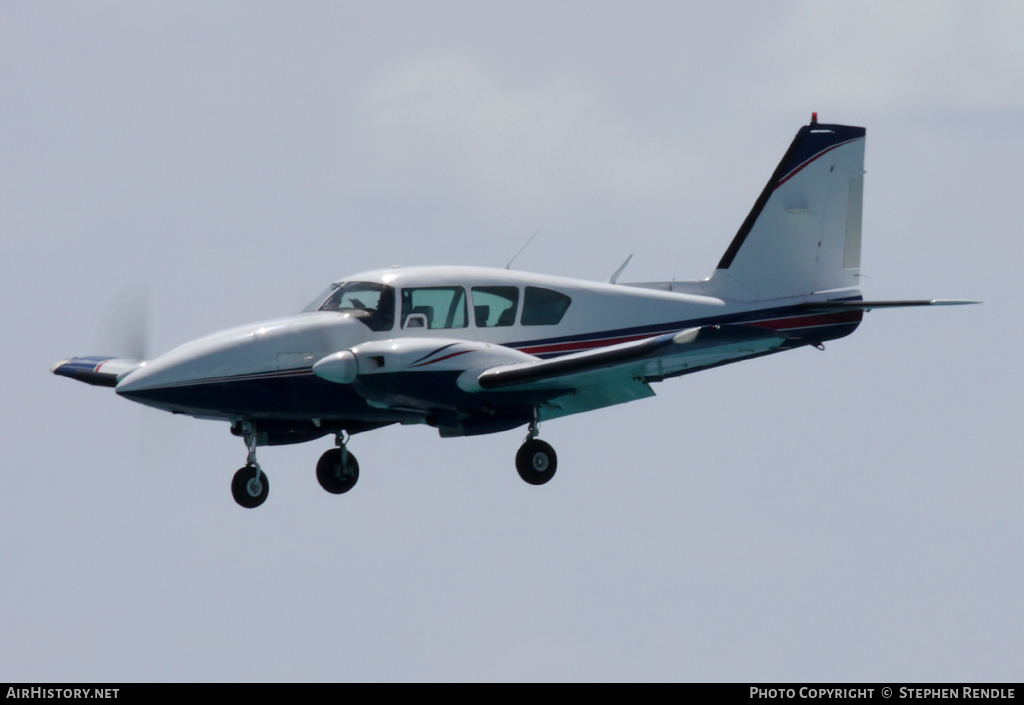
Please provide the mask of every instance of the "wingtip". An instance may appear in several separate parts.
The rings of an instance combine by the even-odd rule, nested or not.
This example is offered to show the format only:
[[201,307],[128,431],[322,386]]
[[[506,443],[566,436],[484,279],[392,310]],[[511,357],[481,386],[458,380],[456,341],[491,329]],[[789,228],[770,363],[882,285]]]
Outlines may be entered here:
[[49,368],[54,375],[63,376],[97,386],[113,387],[117,385],[119,379],[144,364],[144,361],[104,356],[89,356],[87,357],[77,357],[57,362]]

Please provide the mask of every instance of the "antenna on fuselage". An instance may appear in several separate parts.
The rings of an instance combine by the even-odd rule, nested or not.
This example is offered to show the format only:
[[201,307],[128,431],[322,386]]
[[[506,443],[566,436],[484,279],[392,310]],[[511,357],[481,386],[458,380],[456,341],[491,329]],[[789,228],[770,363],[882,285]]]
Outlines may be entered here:
[[630,262],[634,254],[630,254],[626,259],[620,266],[612,275],[608,280],[608,283],[613,284],[617,283],[619,277],[625,269]]
[[538,229],[526,242],[514,256],[509,261],[506,265],[504,269],[510,269],[513,262],[526,248],[539,233],[541,231]]

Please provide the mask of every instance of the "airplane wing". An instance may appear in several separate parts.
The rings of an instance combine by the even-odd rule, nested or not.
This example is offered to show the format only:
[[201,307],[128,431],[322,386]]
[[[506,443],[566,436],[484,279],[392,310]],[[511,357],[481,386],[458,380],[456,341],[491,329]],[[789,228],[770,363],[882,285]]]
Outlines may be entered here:
[[648,383],[771,352],[793,343],[783,332],[745,325],[713,325],[682,330],[546,360],[509,347],[464,340],[429,338],[407,338],[366,343],[325,357],[313,366],[313,373],[326,381],[350,386],[372,406],[422,414],[424,419],[447,434],[473,433],[474,423],[489,431],[514,427],[528,421],[537,407],[541,421],[654,395]]
[[669,376],[664,371],[683,369],[699,361],[701,367],[757,352],[775,347],[786,340],[777,333],[752,326],[734,325],[718,325],[687,329],[677,332],[549,359],[494,367],[481,373],[476,379],[481,389],[491,390],[554,380],[563,381],[581,374],[623,367],[644,378]]
[[541,420],[554,418],[655,395],[649,383],[742,359],[766,354],[786,345],[789,339],[783,333],[745,325],[717,325],[688,329],[640,340],[555,358],[495,366],[476,374],[474,380],[459,381],[464,390],[476,386],[483,391],[520,391],[556,388],[562,392],[544,403],[540,409]]
[[55,363],[51,368],[51,372],[56,375],[69,377],[95,386],[115,387],[119,379],[143,364],[143,360],[113,357],[109,356],[91,356],[87,357],[77,357]]

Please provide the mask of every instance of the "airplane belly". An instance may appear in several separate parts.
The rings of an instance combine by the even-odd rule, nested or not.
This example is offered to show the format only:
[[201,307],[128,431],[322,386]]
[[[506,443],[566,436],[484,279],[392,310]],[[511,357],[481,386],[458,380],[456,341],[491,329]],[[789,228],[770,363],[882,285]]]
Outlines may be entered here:
[[406,421],[407,414],[372,407],[354,389],[329,383],[313,375],[309,368],[258,373],[236,377],[200,380],[193,382],[139,390],[119,390],[120,394],[137,402],[174,412],[207,418],[239,419],[268,418],[291,419],[299,418],[348,419],[370,422]]
[[438,429],[442,436],[463,436],[493,433],[512,429],[529,423],[533,418],[535,408],[554,398],[568,394],[571,390],[563,388],[552,388],[484,393],[469,393],[459,387],[457,381],[462,371],[429,371],[381,373],[360,377],[351,386],[375,408],[418,415],[419,421]]

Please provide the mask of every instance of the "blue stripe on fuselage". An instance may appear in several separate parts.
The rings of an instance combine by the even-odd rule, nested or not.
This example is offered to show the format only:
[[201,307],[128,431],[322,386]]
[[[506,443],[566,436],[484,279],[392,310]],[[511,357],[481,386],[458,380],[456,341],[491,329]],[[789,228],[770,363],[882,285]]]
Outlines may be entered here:
[[[314,375],[311,368],[306,367],[194,380],[156,388],[118,393],[138,402],[184,413],[232,418],[345,418],[373,422],[392,422],[419,418],[414,413],[371,407],[354,387],[329,382]],[[613,344],[623,338],[640,338],[708,325],[749,324],[761,321],[799,320],[809,318],[807,308],[788,306],[779,308],[611,330],[594,333],[529,340],[508,344],[507,347],[522,349],[564,346],[561,350],[535,353],[538,357],[551,358],[584,349]],[[792,347],[821,342],[850,334],[859,324],[860,311],[835,314],[835,322],[801,327],[786,334],[794,339]],[[417,370],[416,375],[440,374]],[[775,329],[786,330],[785,324],[776,324]],[[814,318],[827,319],[831,314],[824,314]],[[95,358],[93,364],[101,362],[104,358]],[[859,300],[859,296],[846,300]]]
[[[760,309],[737,313],[617,329],[599,332],[512,342],[505,346],[518,349],[541,347],[579,342],[581,348],[589,346],[585,344],[608,340],[613,341],[623,338],[650,336],[708,325],[748,324],[758,321],[766,321],[776,319],[803,317],[807,315],[807,309],[798,304],[772,309]],[[552,357],[573,352],[573,349],[549,353],[535,353],[539,357]],[[858,295],[835,300],[840,301],[862,300],[861,296]]]

